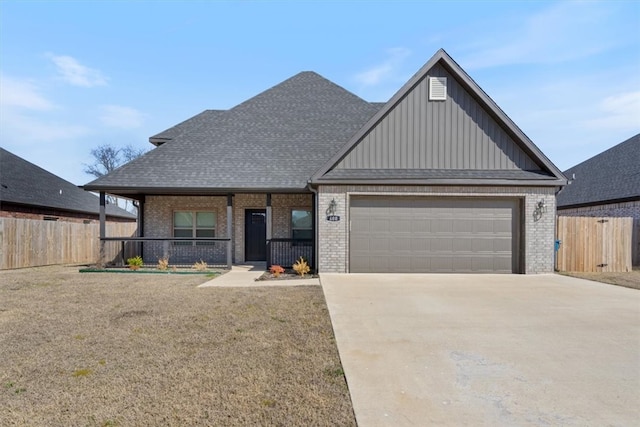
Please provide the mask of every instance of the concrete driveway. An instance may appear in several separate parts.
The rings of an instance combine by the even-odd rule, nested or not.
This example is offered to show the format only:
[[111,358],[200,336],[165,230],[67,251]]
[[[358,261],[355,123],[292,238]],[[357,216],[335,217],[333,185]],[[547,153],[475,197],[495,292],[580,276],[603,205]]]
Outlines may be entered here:
[[640,418],[640,291],[556,275],[470,275],[322,274],[321,279],[359,426],[427,426],[431,425],[480,426],[637,426]]

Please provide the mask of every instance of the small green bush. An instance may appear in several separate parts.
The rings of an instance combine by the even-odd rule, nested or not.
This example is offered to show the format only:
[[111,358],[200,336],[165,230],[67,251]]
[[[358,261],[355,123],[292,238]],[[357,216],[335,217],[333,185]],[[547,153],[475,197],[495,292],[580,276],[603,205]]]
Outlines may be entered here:
[[142,257],[138,256],[135,257],[127,259],[127,265],[128,263],[130,269],[134,269],[134,270],[138,269],[143,266],[143,261]]

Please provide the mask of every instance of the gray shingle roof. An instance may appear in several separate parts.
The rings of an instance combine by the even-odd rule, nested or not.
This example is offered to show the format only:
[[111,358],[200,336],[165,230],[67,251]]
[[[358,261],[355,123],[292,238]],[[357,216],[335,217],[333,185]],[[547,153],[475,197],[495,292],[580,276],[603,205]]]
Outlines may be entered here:
[[571,182],[557,196],[558,207],[566,207],[610,203],[615,201],[640,199],[640,133],[625,141],[563,172]]
[[178,124],[164,131],[149,138],[149,141],[153,144],[157,146],[161,145],[185,133],[191,132],[203,125],[205,125],[213,120],[221,114],[225,113],[225,110],[206,110],[201,113]]
[[[190,131],[169,135],[173,139],[113,172],[86,185],[88,190],[104,190],[116,193],[137,192],[167,192],[208,191],[303,190],[312,174],[325,162],[380,108],[380,104],[371,104],[313,72],[302,72],[227,111],[205,112],[182,124]],[[196,123],[205,118],[202,124]]]
[[[10,203],[68,211],[95,214],[99,214],[99,201],[98,197],[79,188],[73,184],[21,158],[0,147],[0,203]],[[136,216],[114,205],[107,205],[106,210],[107,216],[136,219]]]

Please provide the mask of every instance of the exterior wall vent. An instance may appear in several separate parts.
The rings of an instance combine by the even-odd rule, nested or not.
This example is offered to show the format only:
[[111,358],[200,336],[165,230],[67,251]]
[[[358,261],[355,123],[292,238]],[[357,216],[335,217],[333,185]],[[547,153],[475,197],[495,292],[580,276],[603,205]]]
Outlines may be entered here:
[[434,101],[443,101],[447,99],[447,77],[429,77],[429,100]]

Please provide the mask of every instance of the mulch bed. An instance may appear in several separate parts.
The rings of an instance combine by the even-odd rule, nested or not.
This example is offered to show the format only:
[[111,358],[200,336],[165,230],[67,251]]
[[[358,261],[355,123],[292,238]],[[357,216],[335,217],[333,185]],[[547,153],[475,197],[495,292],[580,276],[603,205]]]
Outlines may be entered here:
[[318,278],[318,275],[306,274],[305,276],[301,276],[292,270],[285,269],[285,272],[277,276],[267,271],[260,276],[256,281],[279,280],[294,280],[307,279]]

